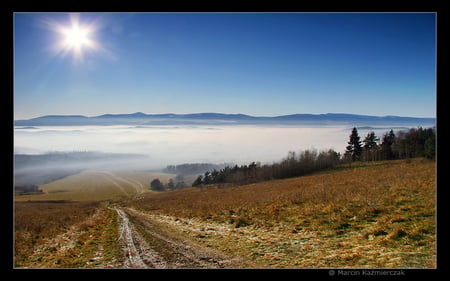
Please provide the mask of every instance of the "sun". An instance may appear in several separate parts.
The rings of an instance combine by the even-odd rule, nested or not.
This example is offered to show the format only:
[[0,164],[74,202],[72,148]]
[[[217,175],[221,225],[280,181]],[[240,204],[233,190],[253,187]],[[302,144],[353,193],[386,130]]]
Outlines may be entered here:
[[87,28],[83,28],[78,26],[73,26],[70,28],[68,28],[63,31],[64,37],[65,35],[64,41],[64,45],[69,48],[78,49],[79,49],[84,46],[89,46],[91,40],[89,37],[89,31]]
[[82,62],[86,53],[94,51],[99,50],[99,45],[94,38],[94,34],[96,30],[95,24],[84,24],[80,21],[79,14],[70,14],[70,21],[67,25],[63,25],[59,23],[53,25],[54,30],[59,34],[59,40],[56,47],[59,53],[62,53],[64,56],[71,53],[75,62]]

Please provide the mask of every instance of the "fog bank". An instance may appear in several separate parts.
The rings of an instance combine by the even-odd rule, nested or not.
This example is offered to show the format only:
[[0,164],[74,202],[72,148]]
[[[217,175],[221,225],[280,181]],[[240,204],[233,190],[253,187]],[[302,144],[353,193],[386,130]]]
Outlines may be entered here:
[[[56,151],[98,151],[108,153],[140,154],[147,156],[144,161],[139,162],[143,169],[160,169],[168,165],[186,163],[232,163],[243,164],[255,161],[266,163],[277,161],[286,156],[288,151],[298,151],[308,149],[333,149],[340,153],[344,152],[352,128],[347,126],[313,127],[289,126],[222,125],[212,126],[118,126],[68,126],[16,127],[14,134],[14,149],[16,154],[38,154]],[[369,131],[374,131],[379,138],[392,127],[373,127],[368,126],[358,129],[362,141]],[[393,127],[394,131],[407,128]]]

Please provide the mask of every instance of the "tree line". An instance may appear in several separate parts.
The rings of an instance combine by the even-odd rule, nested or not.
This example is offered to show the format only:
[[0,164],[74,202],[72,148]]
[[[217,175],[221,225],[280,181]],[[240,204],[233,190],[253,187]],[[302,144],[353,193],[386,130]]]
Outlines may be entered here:
[[286,157],[277,163],[263,165],[259,162],[253,162],[248,165],[228,165],[222,168],[212,164],[184,164],[176,166],[167,166],[165,171],[179,174],[175,179],[171,179],[167,185],[162,184],[158,179],[154,179],[150,185],[152,190],[156,191],[173,190],[187,187],[181,174],[190,174],[208,167],[213,169],[200,174],[191,185],[195,187],[212,184],[225,185],[237,185],[248,184],[270,180],[302,176],[317,171],[332,168],[339,164],[357,161],[374,161],[404,159],[418,157],[434,159],[436,152],[436,137],[435,128],[412,128],[406,131],[398,131],[396,135],[392,129],[379,137],[371,130],[362,141],[355,126],[351,132],[345,151],[343,155],[331,149],[318,152],[314,149],[300,152],[289,151]]
[[[179,176],[174,179],[172,177],[166,185],[165,185],[157,178],[153,179],[150,183],[150,189],[154,191],[160,191],[171,190],[182,189],[188,187],[188,185],[182,180],[179,180]],[[177,181],[177,178],[178,178],[179,181]]]
[[435,159],[436,149],[436,139],[435,128],[424,129],[421,127],[416,128],[418,129],[412,128],[407,131],[399,131],[396,135],[392,129],[384,134],[381,140],[376,136],[374,132],[369,132],[362,142],[361,139],[356,128],[353,128],[349,138],[348,145],[342,159],[344,161],[372,161],[385,160],[404,159],[418,157],[423,157],[431,159]]
[[322,151],[318,153],[317,150],[308,150],[298,153],[292,151],[288,152],[288,156],[277,163],[261,165],[261,162],[253,162],[248,165],[236,165],[232,167],[228,166],[220,170],[207,171],[204,175],[199,175],[192,185],[193,187],[211,184],[230,184],[237,185],[254,183],[269,180],[286,178],[300,176],[319,170],[330,168],[340,163],[340,154],[331,149],[327,151]]
[[227,166],[232,165],[230,164],[226,164],[226,163],[218,165],[219,164],[203,163],[187,163],[183,164],[175,165],[170,165],[166,166],[163,170],[164,173],[175,174],[180,175],[178,176],[194,175],[198,174],[203,173],[206,171],[210,171],[214,169],[221,169]]
[[434,159],[436,150],[435,146],[436,142],[435,128],[423,129],[421,126],[417,129],[413,128],[407,131],[399,131],[396,135],[392,129],[384,134],[381,139],[375,135],[373,131],[368,133],[362,142],[356,127],[350,133],[348,145],[343,155],[331,149],[318,152],[315,150],[306,150],[299,153],[290,150],[287,156],[278,163],[261,165],[259,162],[253,162],[248,165],[235,165],[232,167],[228,166],[219,170],[207,171],[203,175],[199,175],[191,186],[196,187],[211,184],[230,184],[237,185],[254,183],[262,181],[287,178],[300,176],[320,170],[331,168],[339,164],[357,161],[375,161],[401,159],[417,157],[425,157],[430,159]]

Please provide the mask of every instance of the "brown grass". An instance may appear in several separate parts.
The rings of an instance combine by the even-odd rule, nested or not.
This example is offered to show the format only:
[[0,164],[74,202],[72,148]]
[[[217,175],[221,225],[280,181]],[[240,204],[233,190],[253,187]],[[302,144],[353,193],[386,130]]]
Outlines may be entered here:
[[98,204],[94,202],[80,203],[62,203],[62,201],[57,201],[53,203],[45,202],[15,202],[14,210],[15,246],[15,266],[21,266],[35,250],[36,246],[42,244],[46,239],[50,239],[66,231],[71,226],[78,223],[82,223],[96,212]]
[[[243,257],[258,267],[369,267],[432,268],[436,266],[436,216],[435,209],[436,189],[435,162],[422,159],[405,160],[345,165],[329,171],[297,178],[264,182],[250,185],[221,188],[214,186],[158,193],[143,193],[137,199],[122,201],[127,205],[142,210],[155,220],[173,231],[208,247],[216,248],[229,254]],[[53,201],[49,202],[15,202],[15,267],[120,267],[120,251],[117,241],[117,214],[101,203]]]
[[[230,235],[224,237],[211,234],[209,239],[203,237],[201,241],[222,250],[246,256],[269,266],[296,267],[435,267],[435,194],[436,190],[435,173],[435,162],[422,159],[415,159],[411,161],[389,161],[341,167],[333,171],[302,177],[227,188],[209,187],[198,189],[194,188],[157,194],[146,194],[144,198],[128,203],[133,207],[148,211],[152,214],[168,215],[179,220],[199,220],[205,224],[210,223],[218,224],[243,233],[241,237]],[[267,241],[256,243],[258,239],[253,237],[246,229],[250,229],[255,233],[271,235]],[[293,244],[288,242],[297,240],[306,233],[314,238],[308,242]]]
[[118,229],[116,213],[97,202],[69,202],[57,201],[52,203],[48,202],[15,202],[15,211],[14,224],[15,228],[14,247],[14,267],[47,268],[59,268],[106,267],[116,267],[121,265],[120,261],[121,255],[117,241]]

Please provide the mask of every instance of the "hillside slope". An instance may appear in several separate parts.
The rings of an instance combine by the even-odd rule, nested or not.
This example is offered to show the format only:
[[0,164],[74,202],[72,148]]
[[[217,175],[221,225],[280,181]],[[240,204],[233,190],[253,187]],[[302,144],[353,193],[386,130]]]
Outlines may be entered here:
[[[270,181],[249,185],[230,187],[211,186],[166,192],[141,193],[137,196],[101,202],[76,202],[64,200],[15,201],[15,254],[14,263],[16,267],[51,268],[68,267],[125,268],[132,267],[195,268],[199,267],[216,268],[265,268],[270,267],[283,268],[436,268],[436,189],[435,162],[423,159],[352,164],[304,177]],[[130,183],[120,178],[125,174],[116,174],[117,186],[132,191]]]
[[436,264],[436,224],[435,199],[436,189],[435,162],[421,159],[355,164],[323,173],[297,178],[264,182],[250,185],[225,188],[209,187],[145,195],[138,200],[126,202],[129,207],[145,212],[155,222],[170,228],[173,232],[201,244],[235,256],[239,256],[260,267],[293,267],[310,268],[331,267],[408,268],[434,268]]

